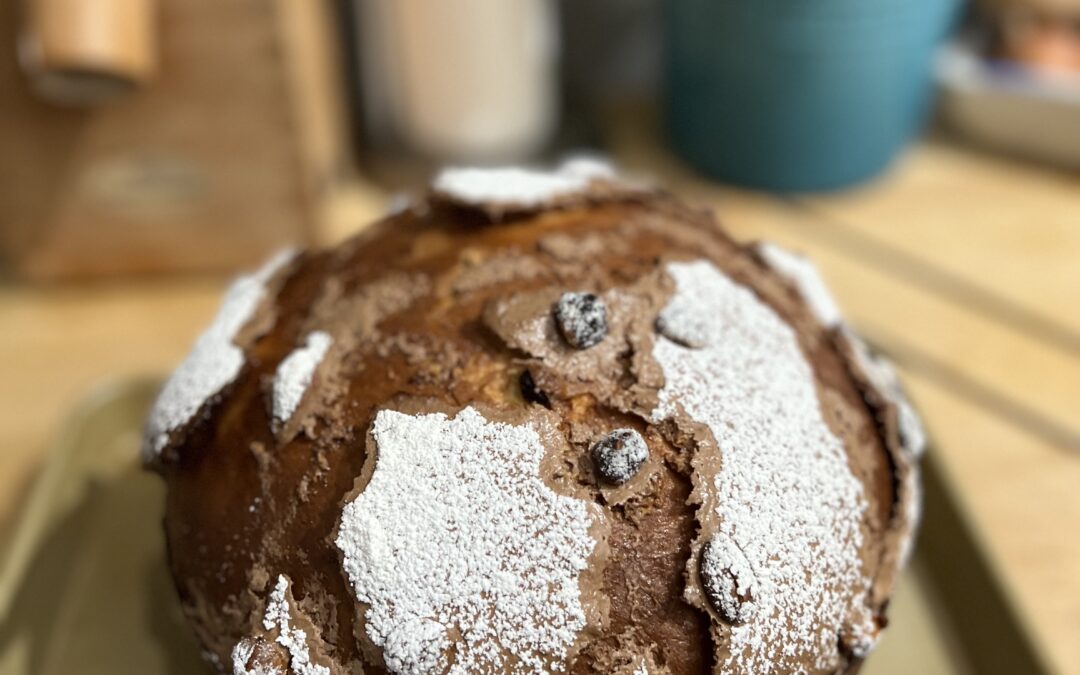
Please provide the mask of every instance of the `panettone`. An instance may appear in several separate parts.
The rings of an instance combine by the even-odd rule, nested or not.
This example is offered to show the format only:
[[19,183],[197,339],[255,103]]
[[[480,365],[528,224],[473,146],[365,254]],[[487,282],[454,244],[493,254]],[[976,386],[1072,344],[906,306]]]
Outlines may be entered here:
[[844,320],[808,261],[771,245],[744,246],[727,237],[710,216],[640,184],[624,182],[596,162],[577,160],[549,173],[518,169],[445,171],[424,196],[331,251],[283,254],[231,287],[219,315],[165,386],[148,422],[144,457],[168,482],[166,530],[171,568],[185,611],[211,662],[232,673],[315,675],[370,673],[849,673],[858,668],[886,624],[885,609],[909,549],[920,506],[917,460],[924,442],[920,424],[887,363],[870,353]]

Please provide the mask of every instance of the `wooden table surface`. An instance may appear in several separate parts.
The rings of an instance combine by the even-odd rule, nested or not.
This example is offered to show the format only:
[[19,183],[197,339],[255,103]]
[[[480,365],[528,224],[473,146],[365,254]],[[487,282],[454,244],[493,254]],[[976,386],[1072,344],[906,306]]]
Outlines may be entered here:
[[[853,324],[900,364],[914,400],[923,412],[940,468],[983,553],[1038,650],[1056,673],[1080,673],[1080,394],[1080,177],[982,155],[931,140],[908,152],[885,178],[846,194],[783,199],[715,185],[688,171],[635,126],[615,124],[611,127],[613,153],[624,167],[654,176],[689,200],[713,206],[729,229],[741,239],[768,238],[813,256]],[[180,359],[216,309],[223,279],[178,279],[50,288],[0,287],[0,528],[10,521],[64,411],[102,379],[165,372]],[[385,194],[359,187],[327,216],[326,241],[338,239],[382,210]]]

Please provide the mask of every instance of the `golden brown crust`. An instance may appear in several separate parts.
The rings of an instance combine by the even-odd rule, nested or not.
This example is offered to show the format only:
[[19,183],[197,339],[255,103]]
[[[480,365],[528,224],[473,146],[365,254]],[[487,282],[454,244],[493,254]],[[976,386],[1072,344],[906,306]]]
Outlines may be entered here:
[[[702,673],[715,667],[726,629],[704,605],[686,601],[687,571],[708,522],[695,497],[695,466],[723,460],[707,432],[691,426],[647,420],[664,377],[650,356],[654,317],[671,293],[671,282],[658,272],[661,261],[707,259],[738,283],[748,286],[792,328],[814,372],[825,421],[841,441],[868,505],[861,527],[863,574],[874,583],[870,610],[880,626],[895,577],[898,490],[905,490],[912,464],[896,451],[896,430],[871,399],[831,333],[817,322],[793,288],[718,229],[711,218],[660,194],[606,192],[593,199],[567,201],[560,210],[518,213],[477,211],[436,200],[386,219],[334,251],[305,254],[256,320],[273,325],[245,346],[246,365],[233,384],[175,439],[161,468],[169,485],[165,525],[173,574],[188,616],[204,646],[226,664],[237,641],[254,633],[273,580],[283,573],[334,672],[384,672],[363,627],[333,539],[345,503],[373,452],[367,434],[376,411],[397,400],[430,400],[451,411],[471,404],[503,411],[541,405],[522,396],[521,376],[527,369],[564,437],[564,451],[546,460],[545,482],[572,488],[602,508],[608,532],[599,581],[584,593],[600,606],[603,628],[581,635],[571,673],[616,672],[646,658],[652,673]],[[618,306],[620,289],[632,288],[603,348],[591,353],[563,350],[553,340],[522,341],[521,322],[541,316],[561,290],[590,290]],[[335,339],[293,418],[275,433],[267,400],[276,368],[315,329]],[[640,430],[650,449],[650,458],[634,480],[619,488],[597,484],[588,451],[590,440],[617,427]],[[848,649],[836,668],[857,667],[858,660]]]

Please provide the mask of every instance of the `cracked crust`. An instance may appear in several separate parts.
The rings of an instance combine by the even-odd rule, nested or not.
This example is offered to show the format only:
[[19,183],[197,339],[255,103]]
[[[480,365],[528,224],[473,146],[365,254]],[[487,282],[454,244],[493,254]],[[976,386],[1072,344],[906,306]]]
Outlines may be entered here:
[[[715,529],[701,484],[723,461],[709,430],[683,418],[661,423],[648,422],[664,377],[651,355],[656,317],[673,290],[661,267],[664,261],[706,258],[738,283],[748,286],[793,328],[814,375],[826,423],[844,444],[850,466],[868,498],[860,553],[864,575],[874,583],[866,609],[880,627],[910,524],[899,515],[918,468],[899,448],[893,413],[871,398],[837,337],[821,326],[788,284],[720,230],[710,218],[660,194],[636,192],[569,201],[559,209],[493,216],[433,200],[428,208],[405,211],[376,224],[336,250],[305,255],[253,322],[266,329],[243,346],[247,363],[236,380],[174,441],[160,469],[169,485],[165,525],[173,574],[186,612],[205,648],[225,665],[241,638],[256,638],[268,587],[280,573],[289,577],[291,596],[318,640],[319,658],[334,673],[384,673],[381,657],[368,638],[333,541],[343,505],[373,468],[368,432],[376,411],[407,399],[452,411],[473,404],[514,417],[533,406],[552,419],[563,441],[544,462],[545,481],[597,504],[606,517],[606,547],[593,582],[583,586],[583,604],[596,610],[598,628],[582,633],[567,671],[577,674],[633,671],[644,662],[650,673],[690,674],[713,671],[722,654],[727,627],[702,599],[696,561],[708,533]],[[266,406],[274,372],[282,360],[314,329],[335,337],[294,417],[276,434]],[[613,310],[609,336],[593,350],[575,351],[560,345],[547,309],[562,291],[583,289],[600,294]],[[620,486],[598,484],[588,449],[595,438],[618,427],[639,430],[649,447],[649,459],[633,479]],[[857,669],[862,656],[849,648],[840,658],[837,673]],[[522,394],[522,373],[527,370],[536,390]]]

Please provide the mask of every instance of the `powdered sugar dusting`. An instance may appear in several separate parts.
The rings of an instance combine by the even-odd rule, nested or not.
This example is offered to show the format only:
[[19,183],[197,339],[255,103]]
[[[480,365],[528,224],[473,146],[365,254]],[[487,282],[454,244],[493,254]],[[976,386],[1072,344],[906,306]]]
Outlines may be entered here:
[[707,595],[724,618],[733,624],[744,624],[754,616],[757,606],[753,597],[760,592],[753,568],[744,553],[732,539],[722,534],[717,534],[702,549],[701,576]]
[[860,615],[856,620],[852,622],[848,630],[842,637],[847,647],[855,657],[866,658],[876,646],[879,639],[880,631],[871,613],[867,610]]
[[[279,575],[274,588],[268,600],[262,624],[265,630],[277,632],[276,642],[287,651],[289,658],[289,670],[296,675],[330,675],[329,668],[312,662],[308,646],[308,637],[303,630],[292,626],[288,593],[290,585],[288,579],[283,575]],[[234,675],[275,675],[276,669],[266,669],[256,666],[254,671],[249,670],[247,665],[254,651],[252,643],[242,640],[233,650]]]
[[700,308],[685,302],[671,302],[661,310],[657,320],[657,329],[664,337],[685,347],[697,349],[706,346],[710,338],[709,331],[709,318],[700,314]]
[[143,445],[143,459],[151,460],[161,453],[168,441],[169,434],[191,420],[205,402],[234,380],[244,364],[243,351],[233,343],[234,338],[254,314],[265,295],[265,285],[277,271],[289,263],[296,255],[296,251],[288,250],[276,255],[254,274],[237,278],[226,292],[223,302],[213,322],[198,338],[191,352],[174,372],[161,390],[150,413]]
[[378,413],[371,431],[378,450],[375,469],[366,490],[345,507],[336,544],[344,554],[344,567],[359,601],[368,604],[366,633],[382,649],[387,666],[394,673],[514,673],[563,672],[563,658],[587,621],[580,601],[579,578],[596,543],[589,533],[591,519],[585,502],[554,493],[538,476],[545,447],[533,426],[490,422],[470,406],[451,418],[443,414],[409,415],[389,410]]
[[829,327],[839,325],[843,320],[841,311],[815,265],[806,257],[796,254],[770,242],[761,242],[756,245],[757,251],[767,264],[791,283],[795,285],[817,319]]
[[731,652],[724,669],[739,673],[789,672],[805,668],[806,661],[824,670],[835,665],[838,632],[869,584],[862,574],[859,551],[862,542],[860,522],[867,507],[859,481],[851,474],[843,446],[823,421],[812,372],[789,326],[747,289],[737,285],[707,261],[668,264],[667,269],[677,286],[665,316],[696,316],[702,320],[693,330],[703,332],[706,346],[691,350],[661,335],[653,351],[667,378],[653,417],[657,420],[677,415],[681,409],[695,421],[706,424],[718,443],[722,465],[711,485],[719,525],[714,537],[722,537],[743,555],[752,577],[756,613],[745,625],[730,627]]
[[478,168],[451,168],[443,170],[433,181],[432,186],[435,191],[462,203],[484,206],[493,204],[521,208],[532,208],[541,207],[553,201],[583,193],[594,180],[613,179],[616,173],[608,164],[594,159],[579,158],[565,161],[556,171],[550,172],[514,167],[484,169]]
[[296,410],[312,380],[316,369],[325,356],[333,341],[326,332],[316,331],[308,335],[304,345],[290,353],[280,364],[276,372],[273,384],[272,408],[274,419],[280,423],[288,421]]
[[234,647],[232,654],[233,668],[234,675],[264,675],[258,672],[259,668],[249,669],[248,664],[254,650],[253,644],[247,641],[243,640]]
[[249,639],[243,639],[235,646],[232,653],[233,675],[286,675],[282,670],[274,665],[256,662],[252,664],[252,658],[255,653],[255,643]]

